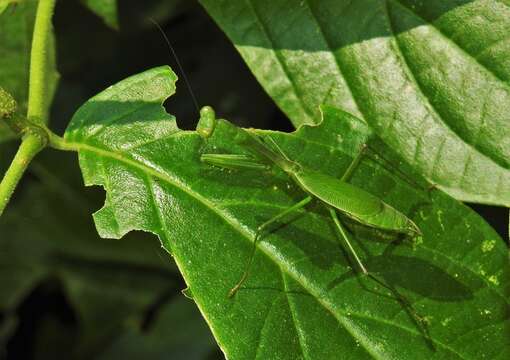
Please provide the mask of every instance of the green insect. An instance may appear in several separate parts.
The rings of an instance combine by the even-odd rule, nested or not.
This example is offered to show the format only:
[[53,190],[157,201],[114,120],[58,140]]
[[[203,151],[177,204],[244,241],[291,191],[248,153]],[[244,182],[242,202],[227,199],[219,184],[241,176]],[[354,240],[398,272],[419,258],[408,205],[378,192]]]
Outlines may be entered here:
[[[318,200],[325,205],[340,235],[363,274],[370,275],[351,244],[347,232],[338,217],[337,211],[363,225],[376,229],[405,234],[413,237],[421,235],[421,231],[414,222],[405,215],[372,194],[348,182],[363,156],[363,148],[359,152],[340,179],[307,168],[291,160],[271,137],[267,136],[267,142],[261,138],[240,128],[236,140],[264,162],[246,155],[226,154],[201,154],[201,161],[214,166],[233,169],[239,168],[261,170],[269,170],[273,164],[287,173],[302,190],[308,194],[305,198],[258,226],[253,245],[253,250],[245,271],[238,282],[229,292],[229,297],[233,296],[239,289],[246,279],[250,270],[256,250],[257,242],[265,230],[274,223],[289,214],[302,208],[314,199]],[[201,118],[197,127],[199,133],[204,139],[211,136],[216,125],[216,119],[211,108],[207,107],[202,109]]]

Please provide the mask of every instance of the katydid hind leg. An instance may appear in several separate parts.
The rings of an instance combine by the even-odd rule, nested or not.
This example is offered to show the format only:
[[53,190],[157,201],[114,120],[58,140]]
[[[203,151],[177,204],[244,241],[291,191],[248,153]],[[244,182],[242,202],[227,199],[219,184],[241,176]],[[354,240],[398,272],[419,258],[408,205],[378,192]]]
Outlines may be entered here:
[[414,180],[391,161],[376,150],[370,145],[366,145],[366,150],[370,150],[370,152],[373,156],[367,154],[366,157],[369,160],[377,164],[381,165],[381,163],[385,164],[383,166],[387,171],[391,171],[391,173],[412,187],[415,187],[425,191],[429,191],[429,186],[425,186],[421,185],[416,181]]
[[349,240],[348,235],[344,227],[341,223],[338,217],[334,208],[328,207],[329,212],[331,217],[337,228],[343,240],[356,262],[359,268],[364,274],[368,274],[368,271],[361,261]]
[[429,343],[430,337],[426,323],[423,317],[419,315],[407,298],[398,292],[398,290],[393,286],[387,283],[374,274],[368,271],[361,261],[351,244],[348,237],[347,231],[338,218],[335,209],[328,207],[331,216],[340,234],[363,274],[367,276],[380,285],[390,291],[394,299],[399,302],[424,336],[428,344]]
[[297,203],[286,209],[262,224],[258,227],[255,236],[250,256],[248,260],[246,268],[243,274],[240,279],[237,283],[229,292],[228,296],[231,297],[235,295],[247,278],[249,274],[257,248],[257,244],[261,237],[264,231],[270,226],[290,213],[294,212],[302,208],[306,205],[312,200],[312,196],[308,196]]
[[365,274],[371,279],[389,291],[393,299],[397,301],[423,336],[424,340],[431,349],[435,349],[435,346],[431,340],[431,339],[426,318],[420,315],[409,300],[403,295],[392,285],[387,283],[372,273]]
[[[414,181],[401,170],[397,166],[393,165],[391,161],[379,153],[369,145],[364,143],[361,146],[359,151],[356,155],[343,175],[342,174],[341,180],[348,182],[361,161],[363,157],[365,157],[370,160],[376,163],[380,163],[377,160],[381,161],[391,170],[392,174],[398,174],[398,177],[411,186],[419,188],[424,190],[423,186],[419,185],[416,181]],[[375,154],[375,158],[371,157],[367,153],[369,149],[374,156]]]
[[[359,268],[363,274],[368,276],[379,284],[388,289],[391,293],[395,294],[396,290],[391,286],[387,284],[383,281],[379,279],[373,274],[369,272],[360,259],[349,240],[349,237],[345,228],[340,221],[338,217],[334,208],[328,207],[331,216],[343,240],[356,262]],[[396,296],[398,300],[405,304],[409,304],[401,295]]]

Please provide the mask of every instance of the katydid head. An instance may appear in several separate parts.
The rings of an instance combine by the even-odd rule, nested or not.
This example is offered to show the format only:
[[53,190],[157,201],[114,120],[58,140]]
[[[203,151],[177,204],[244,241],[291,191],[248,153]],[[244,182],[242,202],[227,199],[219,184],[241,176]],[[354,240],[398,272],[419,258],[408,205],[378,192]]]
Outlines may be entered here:
[[200,111],[200,118],[196,128],[197,132],[201,138],[206,139],[210,137],[213,133],[215,129],[217,121],[214,110],[209,106],[203,106]]

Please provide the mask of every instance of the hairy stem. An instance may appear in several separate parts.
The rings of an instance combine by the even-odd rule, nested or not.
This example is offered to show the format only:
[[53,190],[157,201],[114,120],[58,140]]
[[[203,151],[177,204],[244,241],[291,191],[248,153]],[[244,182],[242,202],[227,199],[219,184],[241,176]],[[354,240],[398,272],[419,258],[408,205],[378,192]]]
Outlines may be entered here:
[[23,174],[31,161],[37,153],[45,147],[46,143],[43,137],[37,134],[28,134],[23,140],[13,160],[4,176],[4,177],[0,183],[0,216],[1,216],[15,189]]
[[47,82],[48,72],[46,71],[48,60],[48,47],[51,29],[51,20],[55,4],[55,0],[39,0],[36,16],[33,35],[31,51],[29,90],[27,118],[32,122],[42,124],[46,122],[44,117],[46,116],[45,101],[47,90]]

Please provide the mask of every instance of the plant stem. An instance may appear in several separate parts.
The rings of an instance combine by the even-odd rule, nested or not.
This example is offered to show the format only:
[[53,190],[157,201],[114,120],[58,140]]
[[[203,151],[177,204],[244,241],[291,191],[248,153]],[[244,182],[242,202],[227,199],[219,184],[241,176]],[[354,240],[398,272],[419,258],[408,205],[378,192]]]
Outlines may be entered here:
[[46,146],[46,141],[39,134],[28,134],[23,140],[13,160],[4,176],[4,177],[0,183],[0,216],[1,216],[13,193],[24,172],[35,155]]
[[32,42],[30,64],[30,71],[29,90],[27,118],[32,122],[39,124],[45,124],[46,109],[45,105],[48,71],[47,73],[48,54],[47,52],[51,28],[51,20],[55,4],[55,0],[39,0],[35,21]]
[[38,152],[42,150],[47,144],[46,127],[45,127],[47,110],[45,106],[47,77],[48,47],[51,28],[51,20],[55,4],[55,0],[39,0],[36,15],[34,27],[31,51],[29,88],[27,118],[29,122],[45,128],[36,128],[26,124],[21,123],[10,124],[15,128],[19,126],[19,132],[25,134],[20,146],[12,162],[0,183],[0,214],[1,216],[10,199],[16,187],[27,168],[29,164]]

